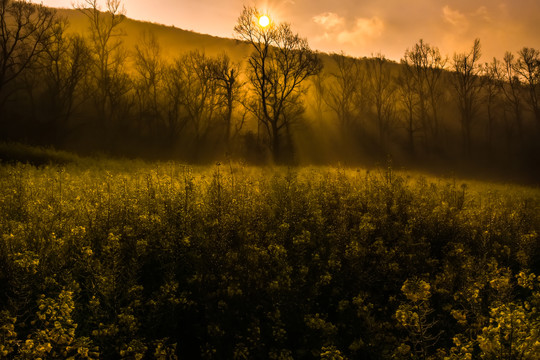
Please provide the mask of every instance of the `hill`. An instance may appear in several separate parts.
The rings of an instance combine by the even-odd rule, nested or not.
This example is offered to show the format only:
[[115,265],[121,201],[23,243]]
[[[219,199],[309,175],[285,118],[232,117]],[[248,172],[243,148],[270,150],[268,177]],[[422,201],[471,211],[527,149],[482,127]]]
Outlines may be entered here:
[[[522,55],[518,54],[506,64],[499,62],[480,67],[478,61],[468,79],[462,80],[455,71],[455,61],[442,58],[436,46],[420,41],[411,48],[412,54],[407,65],[397,64],[380,56],[358,59],[335,54],[320,54],[323,70],[312,73],[283,105],[285,110],[276,117],[281,124],[272,126],[265,122],[270,111],[261,111],[264,102],[246,78],[250,75],[246,60],[252,48],[244,42],[201,34],[172,27],[125,18],[119,26],[123,47],[108,46],[112,52],[104,55],[89,34],[88,18],[75,9],[58,9],[57,14],[69,20],[67,32],[79,34],[77,38],[67,36],[38,44],[39,54],[28,60],[26,68],[17,69],[9,84],[0,84],[0,140],[46,146],[82,153],[105,153],[122,156],[182,160],[200,164],[233,158],[259,164],[272,162],[294,164],[341,164],[369,166],[385,163],[390,157],[395,167],[435,170],[446,173],[494,174],[503,178],[538,183],[540,151],[540,121],[533,94],[539,90],[528,87],[526,79],[517,72]],[[145,33],[152,33],[160,44],[161,53],[135,53],[134,49]],[[288,79],[276,59],[272,74],[279,74],[273,84],[284,84]],[[31,46],[27,44],[17,49],[22,57]],[[226,94],[224,89],[232,83],[235,93]],[[277,100],[279,91],[269,92]],[[220,57],[224,52],[233,62]],[[502,64],[512,71],[503,73]],[[194,49],[206,55],[191,53]],[[464,83],[469,89],[459,88]]]
[[[176,27],[126,18],[120,25],[124,33],[123,41],[127,48],[132,48],[137,42],[143,32],[150,32],[154,34],[159,41],[163,51],[163,55],[174,58],[186,52],[194,50],[204,51],[208,55],[215,56],[221,53],[225,52],[235,61],[239,61],[245,58],[251,51],[248,45],[234,39],[222,38],[181,29]],[[87,19],[84,14],[75,9],[56,9],[59,15],[68,19],[70,24],[69,31],[76,33],[85,33],[88,28]],[[234,25],[235,24],[231,24],[231,29]]]

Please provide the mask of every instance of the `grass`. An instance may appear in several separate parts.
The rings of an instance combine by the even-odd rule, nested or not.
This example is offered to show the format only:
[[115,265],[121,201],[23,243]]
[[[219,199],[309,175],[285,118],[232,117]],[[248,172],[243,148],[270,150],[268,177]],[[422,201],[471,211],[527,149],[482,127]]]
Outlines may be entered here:
[[26,163],[36,165],[56,164],[61,165],[80,162],[81,158],[75,154],[64,151],[56,150],[52,148],[32,146],[20,143],[0,142],[0,162],[9,163]]

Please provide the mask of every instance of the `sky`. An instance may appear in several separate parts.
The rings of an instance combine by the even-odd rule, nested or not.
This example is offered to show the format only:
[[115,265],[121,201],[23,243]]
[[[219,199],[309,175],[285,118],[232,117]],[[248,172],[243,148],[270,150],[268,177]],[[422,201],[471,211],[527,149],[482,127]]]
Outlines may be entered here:
[[[348,55],[359,57],[381,54],[397,62],[402,57],[407,48],[411,48],[420,39],[439,48],[442,54],[451,57],[456,52],[466,52],[471,48],[475,38],[480,38],[482,49],[482,61],[488,62],[494,57],[503,58],[505,51],[516,52],[524,46],[540,49],[540,0],[320,0],[146,0],[123,0],[126,14],[130,18],[175,26],[184,29],[222,37],[234,37],[233,28],[244,6],[254,6],[265,11],[276,21],[290,23],[294,31],[307,39],[312,49],[324,52],[343,52]],[[42,0],[44,5],[71,8],[73,0]]]

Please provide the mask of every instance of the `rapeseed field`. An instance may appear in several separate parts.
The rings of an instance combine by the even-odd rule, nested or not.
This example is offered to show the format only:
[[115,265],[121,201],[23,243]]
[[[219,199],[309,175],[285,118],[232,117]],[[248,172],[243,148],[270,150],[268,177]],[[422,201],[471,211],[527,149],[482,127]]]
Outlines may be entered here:
[[236,359],[540,359],[540,190],[536,188],[424,176],[386,168],[368,170],[336,167],[253,167],[231,162],[205,166],[113,160],[104,162],[45,165],[4,164],[0,166],[0,359],[191,359],[195,358]]

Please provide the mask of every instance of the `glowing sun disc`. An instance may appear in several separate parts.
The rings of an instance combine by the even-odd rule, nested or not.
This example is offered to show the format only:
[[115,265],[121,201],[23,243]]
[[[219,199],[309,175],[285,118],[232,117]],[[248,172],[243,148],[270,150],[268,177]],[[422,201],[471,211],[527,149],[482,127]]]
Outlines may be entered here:
[[262,15],[259,19],[259,25],[264,28],[265,27],[266,27],[270,24],[270,20],[268,16],[266,15]]

